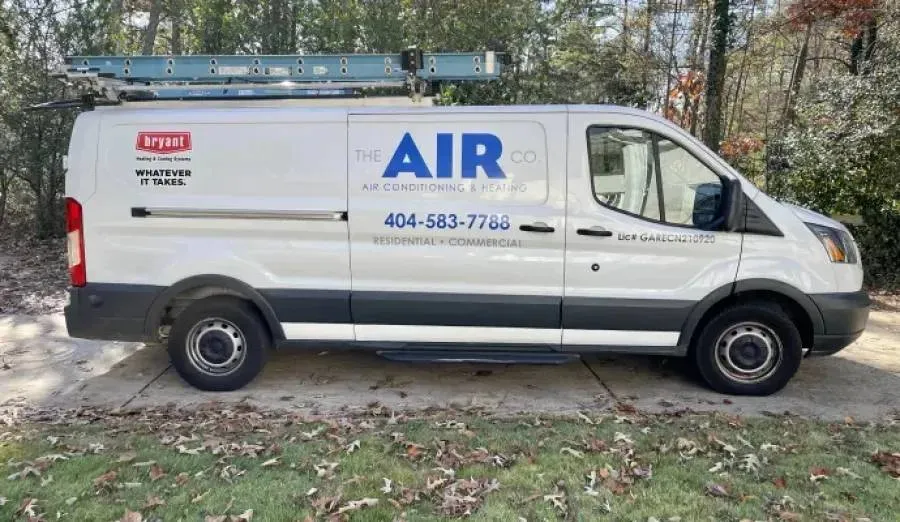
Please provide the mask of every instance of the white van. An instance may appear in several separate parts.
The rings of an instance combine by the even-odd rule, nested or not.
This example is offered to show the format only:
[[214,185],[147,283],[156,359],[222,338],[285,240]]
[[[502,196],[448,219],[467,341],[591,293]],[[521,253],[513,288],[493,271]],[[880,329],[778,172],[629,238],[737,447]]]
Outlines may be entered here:
[[234,390],[247,384],[262,370],[269,349],[290,344],[349,345],[407,359],[555,362],[580,354],[633,353],[692,357],[709,386],[724,393],[762,395],[780,390],[797,371],[803,354],[831,354],[850,344],[865,328],[869,304],[857,249],[847,228],[830,218],[771,199],[687,133],[663,119],[641,111],[609,106],[403,107],[214,106],[185,102],[178,105],[135,104],[83,112],[77,119],[70,144],[66,190],[72,288],[65,321],[72,337],[166,343],[174,366],[186,381],[204,390]]

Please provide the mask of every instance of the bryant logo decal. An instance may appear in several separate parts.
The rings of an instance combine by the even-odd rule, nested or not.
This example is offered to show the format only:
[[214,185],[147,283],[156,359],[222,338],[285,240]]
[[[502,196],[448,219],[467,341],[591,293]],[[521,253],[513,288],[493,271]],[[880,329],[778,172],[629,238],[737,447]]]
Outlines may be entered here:
[[137,136],[136,145],[136,150],[157,154],[168,154],[184,152],[192,150],[191,136],[191,132],[139,132]]

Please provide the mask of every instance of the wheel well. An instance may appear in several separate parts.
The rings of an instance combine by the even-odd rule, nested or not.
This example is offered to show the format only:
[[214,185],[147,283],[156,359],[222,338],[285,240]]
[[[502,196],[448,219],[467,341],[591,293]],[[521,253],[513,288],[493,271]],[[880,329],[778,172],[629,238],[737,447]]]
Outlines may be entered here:
[[283,340],[283,333],[271,307],[264,298],[248,286],[238,281],[220,276],[199,276],[174,285],[160,295],[151,307],[146,330],[149,335],[155,338],[162,338],[167,336],[170,328],[180,314],[195,301],[214,296],[233,296],[244,300],[254,307],[263,319],[273,340]]
[[717,302],[704,313],[693,332],[689,349],[693,349],[694,341],[708,321],[710,320],[724,308],[734,304],[755,301],[766,301],[776,303],[784,309],[798,329],[804,348],[810,348],[813,344],[814,329],[812,321],[805,309],[793,299],[777,292],[766,290],[749,290],[732,294]]
[[163,308],[163,312],[158,322],[159,332],[161,336],[168,336],[168,330],[178,316],[182,312],[195,301],[214,296],[223,295],[228,295],[237,297],[246,300],[252,304],[252,300],[247,296],[235,290],[226,287],[205,285],[188,288],[178,292],[169,299],[165,304]]

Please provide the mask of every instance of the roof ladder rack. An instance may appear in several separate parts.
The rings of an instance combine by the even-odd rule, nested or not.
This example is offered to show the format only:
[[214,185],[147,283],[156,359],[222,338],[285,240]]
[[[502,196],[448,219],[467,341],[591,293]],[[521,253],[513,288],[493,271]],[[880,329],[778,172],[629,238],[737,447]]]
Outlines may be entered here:
[[367,90],[386,88],[406,88],[413,100],[420,101],[431,83],[445,81],[487,81],[499,78],[503,65],[498,54],[491,51],[463,53],[424,53],[414,46],[398,54],[239,55],[141,56],[69,56],[56,76],[83,91],[82,101],[87,104],[117,104],[123,101],[337,97],[360,96]]

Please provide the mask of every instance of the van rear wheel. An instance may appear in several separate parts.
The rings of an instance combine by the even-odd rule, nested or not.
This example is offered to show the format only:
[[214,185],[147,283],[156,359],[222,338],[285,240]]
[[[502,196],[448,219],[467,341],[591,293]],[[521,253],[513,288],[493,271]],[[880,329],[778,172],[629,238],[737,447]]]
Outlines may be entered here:
[[738,395],[769,395],[782,389],[798,370],[802,356],[802,340],[798,329],[789,316],[776,302],[753,302],[738,304],[724,309],[707,322],[697,338],[693,350],[696,365],[701,376],[713,389],[722,393]]
[[168,351],[173,365],[181,377],[196,388],[209,391],[228,391],[240,389],[254,379],[263,368],[271,342],[271,337],[263,320],[253,305],[246,301],[232,296],[215,296],[196,301],[178,315],[170,332],[168,342]]

